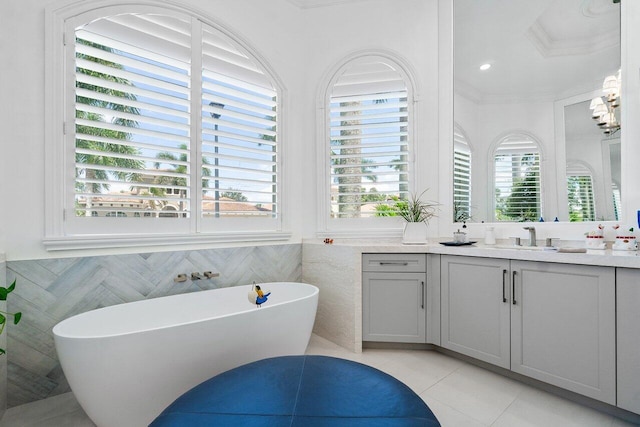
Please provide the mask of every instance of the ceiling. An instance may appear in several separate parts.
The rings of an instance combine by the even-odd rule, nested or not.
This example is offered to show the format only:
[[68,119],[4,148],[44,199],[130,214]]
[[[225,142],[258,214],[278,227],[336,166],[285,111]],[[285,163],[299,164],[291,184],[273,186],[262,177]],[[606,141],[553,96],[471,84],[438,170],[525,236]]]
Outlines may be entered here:
[[[606,76],[615,73],[620,67],[620,4],[615,4],[610,0],[454,0],[454,71],[456,92],[478,103],[498,103],[552,101],[591,91],[598,87]],[[305,9],[368,1],[364,0],[286,0],[298,7]],[[490,70],[481,73],[479,66],[485,63],[493,65]]]
[[[620,68],[620,5],[608,0],[454,0],[454,68],[456,92],[478,103],[553,101],[593,90],[598,87],[606,76],[614,73]],[[488,71],[480,72],[479,65],[489,62],[492,66]]]

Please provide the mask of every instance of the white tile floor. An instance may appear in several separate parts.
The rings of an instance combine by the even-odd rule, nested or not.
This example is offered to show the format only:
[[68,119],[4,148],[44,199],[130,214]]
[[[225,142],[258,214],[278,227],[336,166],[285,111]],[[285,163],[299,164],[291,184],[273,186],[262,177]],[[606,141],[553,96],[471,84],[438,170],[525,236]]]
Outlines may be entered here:
[[[534,426],[555,427],[619,427],[635,425],[507,378],[434,351],[366,349],[362,354],[355,354],[313,334],[307,353],[340,357],[353,360],[373,366],[392,375],[405,383],[424,399],[444,427],[480,427],[484,426],[507,427],[530,427]],[[0,427],[76,427],[95,426],[84,413],[71,393],[9,409],[0,422]]]

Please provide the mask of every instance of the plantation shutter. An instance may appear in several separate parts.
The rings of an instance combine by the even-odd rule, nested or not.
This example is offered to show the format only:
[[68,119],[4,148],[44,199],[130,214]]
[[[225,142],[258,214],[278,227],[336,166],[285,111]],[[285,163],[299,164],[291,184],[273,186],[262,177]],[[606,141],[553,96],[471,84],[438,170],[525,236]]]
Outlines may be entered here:
[[409,110],[407,86],[401,74],[392,66],[376,58],[369,58],[351,65],[334,84],[329,101],[331,216],[335,218],[355,218],[376,216],[376,205],[400,198],[405,199],[409,189],[409,137],[408,126]]
[[279,184],[277,167],[278,161],[276,120],[277,116],[277,92],[263,72],[244,54],[217,34],[204,29],[203,34],[202,101],[202,157],[203,161],[202,194],[202,206],[203,216],[252,216],[275,217],[278,211],[277,189]]
[[569,206],[569,220],[573,222],[578,221],[596,221],[596,216],[593,185],[593,181],[590,170],[582,164],[574,163],[568,165],[566,173],[567,175],[567,190]]
[[190,22],[167,16],[123,14],[94,21],[76,30],[76,82],[75,123],[76,193],[75,198],[76,216],[146,217],[150,216],[185,217],[190,215],[191,184],[189,176],[191,167],[190,132]]
[[514,221],[537,221],[541,215],[540,153],[537,144],[528,137],[521,135],[514,135],[504,138],[498,146],[494,158],[495,208],[497,220]]
[[[148,14],[123,14],[96,20],[76,30],[76,101],[75,106],[76,154],[75,207],[77,216],[142,217],[191,217],[191,210],[197,206],[203,217],[255,216],[276,218],[278,210],[277,92],[270,80],[251,58],[220,33],[203,25],[198,51],[192,49],[191,20]],[[191,67],[191,56],[199,53],[201,47],[201,71],[194,77]],[[198,148],[193,133],[195,119],[199,121],[202,145]],[[191,111],[194,97],[201,105],[196,112]]]
[[621,192],[617,184],[616,183],[612,183],[613,200],[614,210],[614,216],[615,220],[619,220],[620,219],[621,207]]
[[454,166],[453,170],[454,180],[454,221],[459,222],[465,221],[470,218],[471,210],[471,154],[467,140],[462,131],[456,126],[454,129]]

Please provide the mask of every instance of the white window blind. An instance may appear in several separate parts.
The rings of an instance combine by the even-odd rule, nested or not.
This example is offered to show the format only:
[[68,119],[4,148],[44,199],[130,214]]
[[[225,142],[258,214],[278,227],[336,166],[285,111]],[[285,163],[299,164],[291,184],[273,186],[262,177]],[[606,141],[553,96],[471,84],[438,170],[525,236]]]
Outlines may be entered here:
[[401,74],[390,65],[377,59],[372,58],[352,65],[340,77],[333,86],[329,102],[330,126],[330,172],[331,218],[358,218],[384,215],[390,211],[379,206],[393,206],[395,201],[406,198],[409,190],[409,108],[407,87]]
[[499,221],[536,221],[540,218],[542,209],[541,202],[540,155],[538,145],[527,136],[521,135],[512,135],[504,138],[497,147],[494,157],[494,185],[495,219]]
[[[76,164],[75,193],[75,217],[189,218],[200,217],[275,217],[278,211],[277,92],[270,80],[249,56],[233,45],[227,36],[202,24],[203,30],[191,35],[195,21],[153,14],[122,14],[95,20],[76,30],[75,148]],[[202,64],[201,70],[192,70],[192,63]],[[202,106],[193,111],[194,100]],[[192,55],[200,56],[194,63]],[[195,129],[201,130],[199,139]]]
[[216,34],[205,30],[203,34],[203,69],[202,73],[203,89],[202,97],[203,145],[203,172],[202,208],[204,216],[276,216],[278,209],[277,189],[279,184],[277,178],[277,94],[270,82],[249,58]]
[[594,197],[593,180],[590,170],[582,164],[572,163],[567,165],[567,190],[569,209],[569,219],[571,222],[592,221],[596,221],[596,213]]
[[459,127],[454,126],[454,163],[453,167],[454,193],[454,222],[462,222],[468,220],[471,215],[471,152],[464,133]]
[[187,217],[190,213],[191,184],[190,177],[191,160],[189,116],[190,112],[189,49],[190,40],[189,23],[170,17],[126,14],[94,21],[76,31],[76,149],[76,216],[148,217],[153,216]]
[[619,220],[620,218],[621,206],[621,193],[620,189],[616,183],[612,183],[613,201],[614,210],[614,214],[615,220]]

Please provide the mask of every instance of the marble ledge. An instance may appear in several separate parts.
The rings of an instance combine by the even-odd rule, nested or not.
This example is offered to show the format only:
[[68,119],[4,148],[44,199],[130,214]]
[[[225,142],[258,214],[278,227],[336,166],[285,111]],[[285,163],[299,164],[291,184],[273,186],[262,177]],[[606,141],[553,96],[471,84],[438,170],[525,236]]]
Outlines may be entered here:
[[570,264],[633,268],[640,268],[640,251],[589,250],[585,253],[568,253],[551,251],[510,248],[506,245],[486,245],[480,242],[466,246],[446,246],[439,244],[438,240],[434,239],[423,245],[403,245],[399,239],[334,239],[333,244],[325,244],[322,239],[303,239],[303,245],[321,245],[325,247],[333,247],[352,250],[360,254],[365,253],[425,253],[455,255],[533,261],[550,262]]

